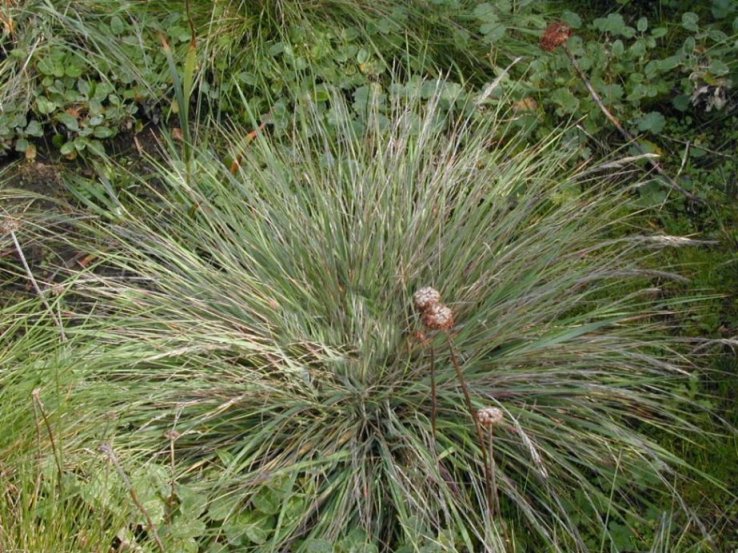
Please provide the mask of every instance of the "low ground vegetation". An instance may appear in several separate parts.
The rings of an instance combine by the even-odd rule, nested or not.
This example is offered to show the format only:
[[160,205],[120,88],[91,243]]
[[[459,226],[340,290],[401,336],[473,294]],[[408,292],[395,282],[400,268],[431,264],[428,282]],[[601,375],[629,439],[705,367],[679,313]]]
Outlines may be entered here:
[[142,2],[94,0],[7,0],[0,5],[0,400],[0,549],[33,551],[563,551],[728,551],[737,546],[736,342],[737,311],[736,104],[738,9],[731,1],[605,3],[447,0]]

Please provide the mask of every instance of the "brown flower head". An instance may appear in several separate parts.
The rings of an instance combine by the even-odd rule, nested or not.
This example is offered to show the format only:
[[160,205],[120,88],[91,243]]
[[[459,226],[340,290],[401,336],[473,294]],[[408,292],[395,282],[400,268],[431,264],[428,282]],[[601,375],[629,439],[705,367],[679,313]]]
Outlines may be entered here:
[[503,411],[496,407],[486,407],[477,411],[476,416],[477,420],[483,427],[490,428],[500,423],[504,417]]
[[454,325],[454,320],[453,311],[445,305],[440,303],[434,303],[425,309],[423,313],[422,320],[423,324],[428,328],[432,330],[450,330]]
[[431,287],[423,287],[415,292],[413,296],[414,304],[418,310],[423,311],[440,302],[440,293],[435,289]]
[[540,41],[540,45],[543,50],[550,52],[554,51],[558,47],[566,42],[573,33],[570,27],[566,24],[562,22],[552,22],[546,29]]

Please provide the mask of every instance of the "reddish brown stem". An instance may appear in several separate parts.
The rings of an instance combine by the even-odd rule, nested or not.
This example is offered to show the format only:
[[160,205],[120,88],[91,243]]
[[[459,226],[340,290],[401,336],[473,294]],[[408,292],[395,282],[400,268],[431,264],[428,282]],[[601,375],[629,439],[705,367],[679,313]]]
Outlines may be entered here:
[[483,458],[485,480],[485,484],[490,512],[491,517],[494,512],[494,499],[492,489],[492,476],[490,466],[490,462],[481,426],[476,415],[476,411],[473,406],[469,390],[463,375],[462,369],[455,351],[450,335],[446,333],[451,359],[464,395],[466,405],[472,419],[476,432]]

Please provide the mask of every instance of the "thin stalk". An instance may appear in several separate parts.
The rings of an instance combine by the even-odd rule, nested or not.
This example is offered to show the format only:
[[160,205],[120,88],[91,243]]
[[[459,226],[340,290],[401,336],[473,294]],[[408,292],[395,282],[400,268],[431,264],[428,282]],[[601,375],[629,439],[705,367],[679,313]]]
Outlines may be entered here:
[[147,526],[160,550],[164,553],[165,549],[157,530],[148,512],[143,505],[137,495],[130,479],[121,465],[114,450],[110,444],[105,443],[100,446],[100,451],[103,452],[114,466],[120,477],[123,481],[128,491],[131,498],[136,506],[143,515],[146,520]]
[[176,472],[175,455],[175,441],[182,435],[175,429],[181,413],[179,410],[176,414],[175,420],[171,430],[166,433],[169,443],[170,478],[170,487],[171,491],[167,501],[166,521],[171,522],[172,511],[176,503],[176,496],[175,492],[176,486],[176,480],[175,476]]
[[603,553],[605,548],[606,538],[609,535],[607,531],[616,487],[616,483],[620,468],[622,454],[622,450],[618,456],[612,481],[609,499],[603,525],[602,537],[600,547],[600,553]]
[[496,470],[494,458],[494,448],[493,427],[489,427],[488,434],[489,451],[490,481],[491,500],[490,507],[490,515],[492,518],[499,509],[499,500],[496,479]]
[[432,344],[430,347],[430,368],[431,390],[432,401],[431,408],[432,439],[432,448],[435,454],[437,453],[437,449],[436,445],[437,441],[437,392],[435,376],[435,356]]
[[34,406],[40,413],[50,441],[58,474],[58,484],[60,495],[63,490],[63,465],[59,448],[57,447],[53,432],[43,403],[40,397],[40,389],[37,388],[32,391],[32,395]]
[[61,320],[57,318],[56,314],[49,304],[39,286],[30,268],[16,235],[15,230],[10,229],[10,234],[22,264],[31,283],[34,289],[52,318],[59,329],[62,342],[67,340]]
[[476,411],[473,406],[469,390],[463,375],[462,369],[455,351],[450,335],[446,333],[450,354],[451,360],[457,374],[457,377],[462,388],[467,408],[474,424],[483,458],[485,479],[487,493],[487,497],[490,510],[490,517],[493,513],[492,508],[493,502],[491,486],[492,482],[492,478],[489,460],[482,429],[476,415]]

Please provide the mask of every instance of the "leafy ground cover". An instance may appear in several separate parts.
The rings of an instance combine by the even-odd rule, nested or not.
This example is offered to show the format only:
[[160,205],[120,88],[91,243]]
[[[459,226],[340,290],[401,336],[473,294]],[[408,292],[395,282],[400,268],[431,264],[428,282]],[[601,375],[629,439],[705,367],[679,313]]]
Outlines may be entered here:
[[[5,159],[2,191],[0,373],[2,407],[0,546],[33,551],[241,550],[362,551],[725,551],[736,546],[736,327],[736,133],[735,92],[738,12],[731,1],[597,4],[457,0],[353,2],[140,2],[7,0],[2,6],[0,143]],[[456,318],[452,332],[425,330],[411,294],[424,285],[438,286]],[[504,423],[487,434],[472,415],[485,406],[501,409]],[[541,38],[553,20],[565,41]]]

